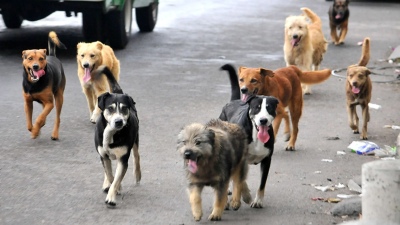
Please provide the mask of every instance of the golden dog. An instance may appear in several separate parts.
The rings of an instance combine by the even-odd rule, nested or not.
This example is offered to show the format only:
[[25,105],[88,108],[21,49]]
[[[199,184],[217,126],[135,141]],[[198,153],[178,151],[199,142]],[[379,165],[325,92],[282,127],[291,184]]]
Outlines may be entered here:
[[367,67],[364,67],[368,64],[370,56],[370,39],[365,37],[363,44],[362,50],[362,54],[358,64],[349,66],[347,69],[346,89],[347,103],[348,120],[350,128],[352,129],[354,134],[359,134],[359,119],[357,115],[356,108],[357,105],[360,105],[362,109],[362,116],[363,122],[362,131],[360,139],[364,140],[368,140],[367,131],[367,124],[370,119],[368,103],[371,101],[372,83],[369,74],[371,73]]
[[83,91],[86,97],[89,109],[90,115],[90,121],[95,124],[100,115],[101,111],[98,107],[98,97],[102,94],[106,92],[113,92],[108,82],[106,77],[102,76],[95,79],[94,76],[95,72],[99,66],[104,65],[108,67],[111,71],[117,81],[119,81],[120,69],[120,62],[116,57],[112,48],[98,41],[97,42],[87,43],[82,42],[77,44],[77,53],[78,75]]
[[[253,68],[239,67],[239,83],[244,99],[249,94],[254,94],[272,96],[278,99],[279,103],[276,109],[276,116],[273,122],[273,128],[275,137],[277,135],[282,118],[285,120],[285,127],[284,134],[289,142],[285,150],[295,151],[295,143],[297,139],[298,131],[298,124],[302,113],[303,99],[301,83],[308,84],[314,84],[319,83],[329,78],[331,74],[331,70],[327,69],[318,71],[301,71],[297,66],[290,66],[285,68],[281,68],[274,71],[262,68]],[[287,107],[290,113],[291,121],[289,118],[288,112],[286,111]],[[292,122],[292,133],[290,127],[290,121]]]
[[[323,59],[323,55],[327,50],[328,44],[322,32],[322,26],[321,19],[314,12],[307,8],[300,8],[307,15],[293,16],[286,17],[285,28],[284,55],[287,66],[292,65],[298,66],[301,70],[306,71],[312,70],[317,71]],[[302,84],[304,94],[311,94],[311,87],[306,84]],[[307,16],[311,20],[311,24],[307,20]]]

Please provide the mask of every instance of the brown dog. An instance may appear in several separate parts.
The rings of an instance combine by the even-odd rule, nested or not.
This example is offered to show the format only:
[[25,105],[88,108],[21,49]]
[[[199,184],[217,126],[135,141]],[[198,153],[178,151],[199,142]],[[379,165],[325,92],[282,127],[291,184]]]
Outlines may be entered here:
[[365,67],[368,63],[370,56],[370,39],[365,37],[363,44],[362,50],[362,54],[358,64],[349,66],[347,70],[346,94],[347,98],[347,104],[348,120],[350,127],[353,131],[354,134],[359,134],[359,119],[356,112],[356,106],[360,105],[362,109],[362,116],[363,122],[362,131],[360,139],[364,140],[368,140],[367,133],[367,124],[370,119],[368,103],[369,103],[371,99],[372,85],[371,79],[368,75],[371,73],[367,67]]
[[[56,46],[63,49],[67,48],[60,42],[55,32],[51,31],[48,38],[49,55],[46,55],[46,49],[35,49],[22,51],[23,67],[24,67],[22,88],[23,86],[24,107],[27,125],[27,129],[31,132],[31,136],[33,139],[39,136],[41,127],[45,125],[47,116],[54,107],[54,101],[56,108],[56,114],[54,126],[51,137],[52,140],[57,140],[59,137],[60,116],[63,103],[63,93],[65,88],[66,82],[64,71],[60,60],[56,57],[55,50]],[[33,100],[43,105],[43,110],[37,118],[34,124],[32,124]]]
[[[254,94],[272,96],[278,99],[279,103],[276,110],[276,116],[273,122],[273,128],[275,137],[278,132],[282,117],[285,122],[285,128],[284,132],[286,140],[290,140],[285,150],[295,151],[295,144],[298,133],[298,124],[302,113],[303,101],[303,97],[301,83],[310,84],[316,84],[322,82],[330,77],[332,71],[328,69],[317,71],[302,72],[297,66],[288,66],[290,67],[281,68],[274,71],[262,68],[253,68],[239,67],[239,84],[244,98],[247,98],[247,94]],[[289,111],[293,128],[291,133],[289,116],[287,111],[287,107]]]
[[[285,30],[284,53],[286,64],[287,66],[291,65],[295,65],[303,71],[318,70],[328,46],[328,43],[325,38],[322,31],[322,22],[318,15],[308,8],[300,8],[306,16],[301,15],[299,16],[290,16],[286,18],[285,25]],[[302,84],[304,94],[311,94],[311,87],[306,84]],[[311,23],[307,22],[307,18],[310,18]]]
[[97,42],[85,43],[82,42],[77,44],[77,53],[78,75],[83,91],[86,97],[90,114],[90,121],[95,124],[97,120],[100,117],[101,111],[98,106],[98,98],[101,94],[112,91],[106,77],[102,76],[98,79],[94,79],[95,72],[99,66],[104,65],[108,67],[111,71],[117,81],[119,81],[120,69],[120,65],[119,61],[116,57],[112,48],[98,41]]
[[[348,31],[348,22],[350,13],[348,8],[349,0],[334,0],[333,5],[331,5],[328,12],[329,18],[330,32],[332,41],[335,45],[339,45],[344,43],[345,38]],[[337,34],[337,30],[341,30],[340,31],[339,37]]]

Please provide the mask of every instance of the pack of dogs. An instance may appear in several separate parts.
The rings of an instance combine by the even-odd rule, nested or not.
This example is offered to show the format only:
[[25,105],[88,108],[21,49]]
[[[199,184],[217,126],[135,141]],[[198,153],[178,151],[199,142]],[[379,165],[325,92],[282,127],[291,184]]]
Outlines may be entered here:
[[[203,215],[201,193],[206,185],[214,189],[215,196],[213,209],[208,219],[214,221],[220,220],[225,209],[239,210],[242,201],[254,208],[264,208],[265,189],[271,165],[275,141],[283,118],[284,124],[284,140],[288,142],[285,150],[294,151],[299,130],[298,127],[303,108],[303,94],[311,94],[310,86],[326,81],[331,75],[331,69],[319,69],[329,43],[323,36],[321,18],[310,9],[304,7],[302,15],[287,17],[285,22],[284,57],[287,66],[273,70],[266,68],[254,68],[239,66],[237,73],[235,66],[231,64],[223,65],[220,69],[227,72],[231,86],[231,100],[222,107],[220,115],[204,124],[200,123],[189,124],[182,128],[177,137],[177,150],[182,158],[188,183],[189,200],[194,220],[199,221]],[[139,119],[133,98],[129,95],[123,92],[119,84],[120,74],[120,63],[111,47],[99,41],[89,43],[77,43],[77,73],[89,110],[89,121],[95,124],[94,143],[104,169],[104,181],[101,190],[107,193],[105,202],[108,207],[114,207],[116,203],[116,196],[121,193],[121,183],[126,173],[131,152],[133,156],[134,172],[138,184],[141,178],[139,147]],[[22,87],[27,128],[34,140],[39,136],[41,127],[45,125],[47,116],[56,106],[56,115],[51,140],[59,140],[60,117],[66,81],[62,63],[56,56],[56,48],[66,49],[65,45],[59,40],[55,31],[50,31],[48,37],[48,49],[31,49],[22,51],[23,77]],[[353,132],[359,134],[359,119],[355,109],[358,104],[362,109],[362,127],[360,139],[368,140],[367,127],[369,120],[368,104],[371,100],[372,84],[367,66],[370,56],[370,39],[365,37],[359,62],[348,66],[345,87],[347,101],[348,123]],[[333,45],[343,44],[347,31],[349,15],[348,0],[335,0],[328,13]],[[248,166],[260,164],[260,183],[253,200],[247,181]],[[33,124],[32,120],[33,104],[34,100],[42,105],[43,109]],[[112,160],[116,161],[116,170],[114,175],[112,168]],[[230,184],[232,184],[232,195],[228,201]],[[340,34],[336,35],[339,28]]]

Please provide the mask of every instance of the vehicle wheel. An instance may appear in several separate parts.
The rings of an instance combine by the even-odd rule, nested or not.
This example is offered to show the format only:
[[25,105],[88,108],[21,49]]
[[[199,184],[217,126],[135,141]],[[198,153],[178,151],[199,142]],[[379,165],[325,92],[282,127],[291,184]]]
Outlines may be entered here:
[[108,33],[108,39],[111,47],[118,49],[123,49],[127,44],[131,33],[132,19],[132,0],[126,0],[124,6],[123,10],[114,10],[109,12],[106,17]]
[[84,12],[82,16],[82,29],[85,40],[87,42],[101,41],[104,42],[105,40],[104,18],[104,17],[103,13],[98,12]]
[[136,21],[140,31],[143,32],[149,32],[153,31],[157,21],[158,11],[158,3],[153,3],[149,5],[150,6],[140,8],[136,8]]
[[6,27],[11,29],[20,28],[23,21],[23,19],[21,15],[15,10],[6,8],[7,9],[2,9],[2,15],[4,23]]

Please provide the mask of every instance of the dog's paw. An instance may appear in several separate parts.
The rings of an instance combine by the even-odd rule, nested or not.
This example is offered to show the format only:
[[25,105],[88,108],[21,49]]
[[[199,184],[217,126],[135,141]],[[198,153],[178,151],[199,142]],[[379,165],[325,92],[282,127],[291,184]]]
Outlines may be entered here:
[[287,146],[285,150],[288,151],[295,151],[295,147],[293,146]]
[[209,215],[208,220],[213,221],[220,221],[221,219],[221,214],[213,214],[213,213]]
[[58,140],[58,137],[55,137],[51,136],[51,140]]
[[359,131],[357,130],[353,130],[353,134],[359,134]]
[[198,213],[193,213],[193,217],[195,221],[200,221],[202,216],[202,213],[200,212]]
[[107,187],[102,189],[104,193],[108,193],[110,187]]
[[261,199],[256,199],[251,203],[250,207],[251,205],[251,208],[263,208],[263,204]]
[[360,138],[362,140],[368,140],[368,137],[366,136],[361,135]]
[[115,207],[116,206],[116,202],[106,200],[105,203],[107,206],[108,207]]
[[290,137],[290,133],[285,133],[284,136],[284,140],[285,142],[289,141],[291,136]]
[[242,192],[242,199],[246,204],[250,204],[252,199],[252,197],[249,191],[245,192]]
[[230,205],[231,208],[236,211],[237,210],[240,208],[241,204],[240,200],[236,201],[238,200],[231,200]]

